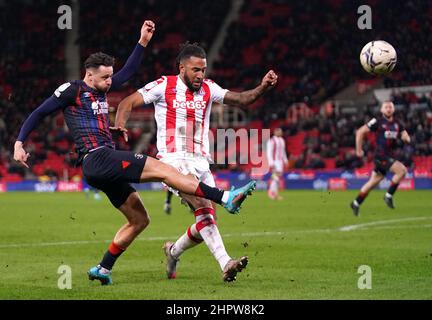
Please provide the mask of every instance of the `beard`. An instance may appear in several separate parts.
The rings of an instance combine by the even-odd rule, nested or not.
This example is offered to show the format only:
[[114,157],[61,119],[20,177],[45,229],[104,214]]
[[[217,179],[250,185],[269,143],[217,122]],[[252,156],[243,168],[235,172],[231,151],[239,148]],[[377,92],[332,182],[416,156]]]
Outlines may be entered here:
[[387,114],[385,113],[383,114],[385,118],[389,119],[393,117],[393,116],[392,112],[391,114]]
[[195,91],[195,92],[200,90],[201,88],[201,82],[199,86],[200,87],[195,87],[194,88],[193,83],[186,75],[185,73],[184,77],[185,83],[189,90],[194,91]]
[[109,91],[110,87],[111,86],[105,87],[100,87],[95,85],[95,88],[99,91],[105,93],[107,93]]

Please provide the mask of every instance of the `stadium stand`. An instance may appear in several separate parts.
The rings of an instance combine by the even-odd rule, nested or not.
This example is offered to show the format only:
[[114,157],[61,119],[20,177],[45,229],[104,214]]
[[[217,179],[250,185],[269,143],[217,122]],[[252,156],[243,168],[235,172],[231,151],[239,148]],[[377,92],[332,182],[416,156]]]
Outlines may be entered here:
[[[290,168],[367,170],[371,165],[374,144],[372,140],[365,141],[366,162],[354,156],[354,135],[356,129],[376,114],[375,105],[365,106],[365,111],[355,115],[346,115],[335,110],[327,111],[324,102],[358,79],[372,79],[360,67],[357,56],[361,48],[371,37],[371,31],[357,32],[355,23],[357,3],[337,0],[293,2],[246,0],[238,17],[228,28],[228,33],[209,78],[232,90],[249,88],[257,83],[269,68],[276,69],[280,80],[276,89],[244,111],[250,128],[283,128],[290,162]],[[67,131],[61,114],[40,124],[27,143],[27,149],[32,155],[29,162],[32,170],[26,170],[11,161],[13,144],[23,121],[28,114],[66,80],[64,45],[65,33],[55,28],[58,16],[43,14],[57,11],[57,1],[25,1],[0,5],[1,32],[0,39],[4,46],[0,58],[0,180],[5,181],[16,181],[44,176],[53,179],[70,178],[81,175],[80,169],[74,167],[73,142]],[[231,5],[229,0],[201,2],[191,1],[148,1],[140,0],[133,3],[133,11],[127,1],[105,1],[103,10],[95,10],[91,1],[80,1],[80,30],[95,30],[79,34],[81,62],[92,52],[103,51],[117,57],[116,68],[121,67],[136,42],[139,25],[145,17],[157,23],[157,32],[137,74],[124,89],[123,96],[164,74],[175,73],[174,62],[180,43],[187,40],[200,42],[208,51]],[[432,84],[431,46],[432,3],[407,1],[375,1],[374,32],[402,50],[398,54],[403,57],[392,74],[383,80],[386,87],[410,86]],[[403,162],[420,173],[432,171],[432,119],[427,110],[432,110],[432,92],[419,96],[412,92],[396,93],[391,98],[398,107],[398,114],[413,138],[415,147],[404,146],[398,156]],[[130,144],[120,143],[121,149],[133,149],[137,147],[144,130],[139,126],[130,131]],[[142,151],[152,156],[156,153],[154,135]],[[248,170],[248,166],[218,165],[218,169]],[[94,20],[107,21],[101,28],[94,28]],[[391,33],[385,30],[388,25],[396,26]],[[419,37],[430,41],[414,41]]]

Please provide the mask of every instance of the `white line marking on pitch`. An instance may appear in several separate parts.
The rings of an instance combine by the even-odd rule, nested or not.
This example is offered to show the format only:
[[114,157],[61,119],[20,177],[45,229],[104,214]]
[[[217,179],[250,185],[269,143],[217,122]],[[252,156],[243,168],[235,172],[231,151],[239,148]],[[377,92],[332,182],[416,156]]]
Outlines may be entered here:
[[[393,229],[424,228],[428,228],[432,227],[432,224],[422,225],[389,226],[384,226],[382,225],[411,221],[431,220],[432,217],[411,217],[413,218],[408,218],[376,221],[367,223],[351,225],[335,228],[312,229],[308,230],[277,231],[271,232],[272,231],[264,232],[251,232],[231,234],[223,234],[222,236],[226,238],[231,237],[265,236],[273,236],[295,234],[318,233],[325,233],[338,231],[341,232],[353,231],[359,229],[370,229],[370,227],[379,226],[373,229]],[[36,247],[61,246],[68,245],[80,245],[104,243],[109,243],[113,240],[86,240],[82,241],[69,241],[55,242],[33,243],[0,244],[0,249],[13,248]],[[134,241],[161,241],[175,239],[179,235],[167,237],[162,236],[154,237],[139,237]]]
[[411,221],[427,220],[432,219],[432,217],[414,217],[412,218],[408,218],[398,219],[388,220],[376,221],[367,223],[351,225],[346,226],[338,228],[339,231],[351,231],[357,229],[371,226],[389,224],[402,222]]

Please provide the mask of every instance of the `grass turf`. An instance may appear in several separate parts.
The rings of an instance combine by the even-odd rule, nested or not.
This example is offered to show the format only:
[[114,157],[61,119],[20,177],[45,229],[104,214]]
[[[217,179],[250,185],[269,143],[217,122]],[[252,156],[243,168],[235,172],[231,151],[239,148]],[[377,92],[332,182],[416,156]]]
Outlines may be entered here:
[[[429,191],[399,191],[395,197],[395,210],[388,209],[382,199],[383,191],[373,191],[363,204],[359,218],[353,216],[348,204],[355,196],[356,192],[302,191],[285,191],[283,201],[270,201],[265,192],[257,192],[244,203],[241,215],[231,215],[221,208],[218,209],[218,222],[228,253],[236,257],[247,254],[251,262],[234,283],[222,283],[220,268],[204,244],[188,251],[181,257],[176,280],[166,279],[162,246],[165,240],[176,240],[194,220],[193,215],[173,197],[173,214],[167,215],[161,211],[165,194],[161,192],[142,192],[142,197],[152,219],[151,224],[118,260],[113,273],[114,286],[101,287],[97,281],[89,282],[85,271],[99,262],[115,232],[124,222],[124,218],[109,203],[104,194],[101,201],[86,198],[83,193],[0,193],[0,299],[251,299],[432,299],[432,204]],[[60,290],[57,285],[60,276],[57,272],[60,265],[69,265],[72,271],[72,290]],[[366,264],[372,269],[372,289],[360,290],[357,285],[359,278],[358,267]]]

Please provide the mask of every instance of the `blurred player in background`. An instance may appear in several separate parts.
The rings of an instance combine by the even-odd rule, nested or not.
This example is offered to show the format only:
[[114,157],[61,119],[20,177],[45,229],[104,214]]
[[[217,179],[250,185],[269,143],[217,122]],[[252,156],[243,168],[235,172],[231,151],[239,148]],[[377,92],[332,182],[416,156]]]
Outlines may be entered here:
[[171,214],[171,210],[172,210],[171,206],[171,202],[173,194],[173,192],[171,190],[167,189],[166,192],[166,198],[164,204],[164,212],[167,214]]
[[359,210],[360,206],[371,190],[381,182],[389,171],[394,174],[391,183],[384,197],[385,202],[389,208],[394,208],[393,199],[394,194],[407,172],[407,168],[399,161],[394,159],[394,151],[397,146],[397,141],[399,138],[405,143],[409,144],[411,140],[409,135],[402,124],[397,121],[394,117],[395,108],[393,102],[387,101],[382,103],[380,111],[382,116],[378,118],[372,118],[369,122],[358,129],[356,135],[356,153],[358,157],[363,157],[364,153],[362,149],[364,136],[371,131],[375,133],[376,139],[376,146],[374,162],[375,168],[369,180],[362,187],[358,196],[350,205],[355,216],[359,216]]
[[180,174],[176,169],[153,158],[133,152],[116,150],[110,130],[127,134],[122,128],[109,127],[109,113],[106,93],[111,89],[116,90],[136,72],[142,59],[144,49],[150,41],[155,30],[153,21],[144,21],[139,42],[121,70],[113,75],[114,58],[101,52],[93,54],[85,61],[86,74],[83,80],[76,80],[63,84],[26,119],[15,142],[14,159],[27,167],[26,161],[30,155],[23,149],[23,143],[35,127],[49,114],[63,110],[65,121],[71,132],[78,152],[78,164],[82,164],[84,178],[93,187],[105,192],[112,204],[123,213],[128,221],[118,231],[100,263],[88,271],[89,280],[99,280],[102,285],[112,284],[111,271],[117,259],[141,232],[146,228],[150,221],[148,214],[139,195],[130,183],[161,181],[185,193],[208,198],[224,207],[232,213],[237,213],[241,204],[255,187],[255,181],[251,182],[244,188],[225,192],[198,181],[192,177]]
[[[166,197],[165,199],[163,208],[165,213],[169,215],[172,211],[171,201],[172,201],[173,192],[168,188],[166,190]],[[195,210],[194,209],[185,199],[181,198],[180,199],[180,203],[185,206],[188,207],[190,212],[193,213],[194,213]],[[216,205],[212,206],[215,208]]]
[[[215,186],[215,182],[209,167],[210,156],[208,135],[210,123],[211,107],[213,102],[230,105],[245,106],[254,102],[277,83],[277,75],[272,71],[268,72],[256,88],[238,93],[223,89],[213,81],[205,78],[207,65],[205,52],[203,48],[196,44],[185,43],[177,57],[176,63],[179,71],[178,75],[163,76],[159,79],[148,84],[122,101],[119,105],[116,118],[116,127],[124,128],[132,108],[146,104],[154,103],[155,109],[155,116],[157,124],[157,144],[158,152],[157,156],[161,161],[177,168],[179,172],[192,177],[211,186]],[[176,242],[166,242],[163,247],[167,258],[167,275],[170,280],[176,277],[176,268],[180,255],[186,250],[191,248],[204,241],[219,264],[223,274],[223,281],[232,281],[236,279],[236,274],[244,268],[248,262],[248,258],[244,256],[239,259],[232,259],[226,251],[214,217],[214,211],[211,201],[197,198],[171,188],[172,192],[182,197],[194,210],[196,220]]]
[[100,191],[97,189],[89,185],[90,186],[83,189],[85,190],[83,190],[85,194],[87,199],[89,199],[92,191],[93,193],[93,198],[96,200],[101,200],[101,198]]
[[279,194],[279,186],[280,180],[284,171],[284,167],[288,164],[288,160],[287,156],[286,151],[285,141],[283,137],[283,132],[281,128],[276,128],[272,137],[267,142],[267,157],[269,165],[271,169],[272,174],[270,180],[269,186],[268,193],[269,198],[273,200],[282,200],[282,198]]

